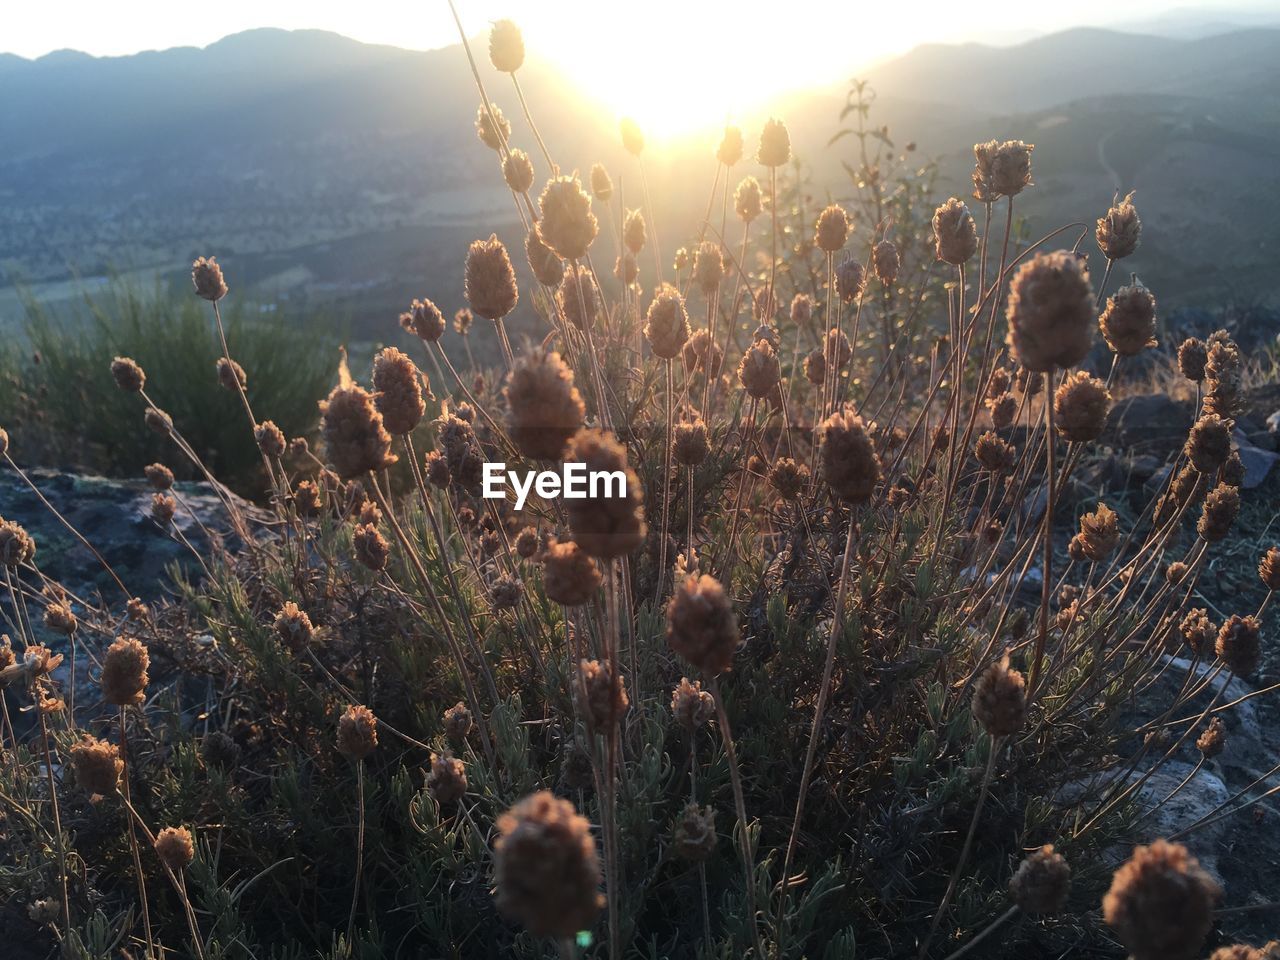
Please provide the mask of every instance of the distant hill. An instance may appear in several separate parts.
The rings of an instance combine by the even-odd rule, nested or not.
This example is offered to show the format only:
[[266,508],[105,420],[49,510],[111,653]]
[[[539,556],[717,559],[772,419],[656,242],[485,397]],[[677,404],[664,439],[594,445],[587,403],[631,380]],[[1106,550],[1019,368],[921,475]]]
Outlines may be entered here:
[[[472,126],[478,98],[460,45],[425,53],[365,44],[321,31],[253,30],[209,45],[101,59],[64,50],[33,61],[0,54],[0,325],[8,319],[3,286],[20,280],[51,296],[59,280],[118,269],[159,270],[180,280],[182,264],[199,252],[219,253],[241,292],[344,312],[372,337],[391,327],[398,305],[425,293],[450,308],[461,304],[460,265],[468,240],[493,230],[517,244],[522,232],[496,173],[496,156],[477,142]],[[1255,29],[1190,40],[1079,28],[1008,47],[926,45],[866,72],[878,90],[877,122],[889,123],[899,142],[917,140],[922,155],[939,155],[954,192],[966,193],[973,141],[1011,135],[1035,142],[1036,187],[1019,206],[1047,223],[1100,214],[1115,189],[1138,188],[1150,243],[1134,266],[1165,283],[1170,300],[1268,292],[1280,230],[1280,30]],[[599,159],[618,172],[630,206],[639,205],[633,168],[621,154],[611,114],[568,86],[552,66],[531,58],[521,77],[545,138],[564,167],[585,169]],[[650,177],[669,247],[692,226],[713,168],[705,138],[653,158]],[[813,167],[815,187],[840,195],[848,183],[838,163],[846,146],[826,148],[845,91],[830,88],[768,106],[788,119],[799,155]],[[514,126],[513,139],[539,160],[508,80],[484,63],[484,80]]]

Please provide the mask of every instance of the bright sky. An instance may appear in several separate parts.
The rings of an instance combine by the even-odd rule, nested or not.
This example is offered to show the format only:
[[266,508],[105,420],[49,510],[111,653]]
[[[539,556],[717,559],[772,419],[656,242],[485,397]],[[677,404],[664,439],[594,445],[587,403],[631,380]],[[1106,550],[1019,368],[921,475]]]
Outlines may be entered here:
[[[956,42],[977,39],[1000,43],[1069,26],[1136,20],[1168,10],[1167,0],[1076,0],[1069,4],[1028,3],[1024,0],[986,0],[978,6],[954,0],[767,0],[455,0],[468,35],[482,34],[491,20],[509,16],[523,28],[527,47],[547,57],[618,114],[634,116],[651,134],[676,133],[753,109],[774,95],[847,78],[853,70],[926,41]],[[38,3],[9,0],[10,8],[0,24],[0,50],[31,57],[67,47],[98,55],[118,55],[184,45],[204,46],[228,34],[263,26],[325,29],[367,42],[427,50],[457,42],[457,32],[445,0],[341,0],[220,0],[203,6],[164,0],[44,0]],[[1231,7],[1276,7],[1278,0],[1236,0]]]

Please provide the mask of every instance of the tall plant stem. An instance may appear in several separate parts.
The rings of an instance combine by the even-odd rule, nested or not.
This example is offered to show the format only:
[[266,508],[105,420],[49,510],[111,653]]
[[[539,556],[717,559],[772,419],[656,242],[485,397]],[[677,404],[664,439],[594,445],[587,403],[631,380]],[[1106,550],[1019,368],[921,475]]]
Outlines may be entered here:
[[[737,555],[735,540],[749,468],[744,464],[738,483],[728,537],[725,546],[727,552],[723,572],[728,574]],[[759,401],[753,397],[751,403],[748,416],[747,431],[744,444],[744,451],[748,456],[753,438],[757,410]]]
[[663,361],[665,370],[665,436],[662,478],[662,526],[659,544],[659,576],[656,596],[660,601],[663,594],[668,566],[667,543],[669,531],[669,518],[672,480],[673,482],[672,448],[674,424],[674,395],[672,364],[671,358]]
[[516,73],[512,71],[511,78],[519,101],[526,120],[532,131],[542,153],[549,170],[549,176],[555,177],[559,170],[554,163],[544,141],[528,107],[524,94]]
[[1045,417],[1046,478],[1047,496],[1043,520],[1043,534],[1042,586],[1038,632],[1027,684],[1027,693],[1029,702],[1035,696],[1049,631],[1049,608],[1052,582],[1053,542],[1053,517],[1056,494],[1055,459],[1055,443],[1053,413],[1054,402],[1053,369],[1045,373],[1044,405]]
[[966,955],[999,927],[1017,914],[1020,908],[1015,904],[993,921],[965,945],[948,956],[945,960],[957,960]]
[[357,759],[357,835],[355,869],[352,896],[346,935],[348,954],[352,952],[352,940],[363,869],[364,853],[365,817],[364,759]]
[[708,680],[708,687],[714,699],[717,717],[725,747],[739,828],[740,845],[746,892],[746,898],[749,915],[748,919],[755,946],[757,960],[765,960],[766,956],[757,921],[754,876],[754,857],[747,818],[740,771],[736,756],[731,728],[717,676],[710,676]]
[[979,795],[959,859],[953,871],[943,898],[935,914],[928,933],[922,944],[918,954],[918,960],[923,960],[942,919],[948,908],[957,887],[962,871],[967,862],[982,810],[988,794],[998,752],[1001,745],[1001,738],[993,736]]
[[33,697],[36,701],[36,712],[38,716],[42,750],[45,762],[48,789],[56,839],[56,848],[62,897],[63,939],[69,937],[71,932],[71,920],[67,866],[67,855],[65,837],[62,830],[60,808],[48,729],[45,712],[39,705],[39,699],[33,683],[32,689]]
[[[165,861],[161,860],[161,866],[182,903],[190,935],[192,939],[192,946],[197,960],[204,960],[204,952],[198,926],[193,908],[181,873],[174,872]],[[143,832],[151,846],[155,847],[156,837],[129,800],[122,795],[120,796],[131,818]]]
[[[130,848],[137,880],[148,958],[157,957],[153,936],[145,878],[141,861],[141,856],[134,821],[127,817]],[[131,799],[130,776],[130,760],[127,733],[127,708],[121,705],[118,717],[121,752],[121,757],[125,765],[121,777],[121,792],[127,803]]]
[[651,200],[647,174],[647,168],[643,158],[639,156],[638,161],[640,169],[645,208],[648,212],[649,229],[652,235],[652,247],[654,256],[656,276],[656,282],[655,287],[661,287],[663,274],[661,248],[658,233],[656,211]]

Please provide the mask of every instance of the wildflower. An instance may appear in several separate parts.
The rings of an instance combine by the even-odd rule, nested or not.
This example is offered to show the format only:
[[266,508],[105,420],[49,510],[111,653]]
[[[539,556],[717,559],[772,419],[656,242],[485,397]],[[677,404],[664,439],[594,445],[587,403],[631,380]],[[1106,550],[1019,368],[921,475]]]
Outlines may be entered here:
[[1204,380],[1207,357],[1207,349],[1204,343],[1197,338],[1186,338],[1179,347],[1177,355],[1179,369],[1183,377],[1198,384]]
[[453,320],[453,328],[459,335],[466,336],[468,335],[474,320],[472,312],[466,308],[460,308],[455,312]]
[[723,360],[723,349],[711,339],[709,331],[704,328],[694,332],[683,347],[683,359],[686,370],[691,374],[699,370],[704,371],[710,379],[714,379],[719,376]]
[[1132,254],[1136,249],[1140,239],[1142,227],[1141,220],[1132,202],[1134,194],[1130,192],[1123,199],[1113,203],[1105,217],[1097,219],[1095,238],[1099,248],[1108,259],[1112,261],[1122,259]]
[[146,380],[145,372],[133,359],[125,357],[115,357],[111,364],[111,373],[118,388],[125,392],[140,392],[144,389]]
[[573,266],[565,275],[556,296],[556,300],[562,314],[577,328],[584,331],[594,327],[599,308],[599,299],[596,286],[588,270],[584,267]]
[[478,108],[475,123],[477,135],[483,144],[495,151],[500,151],[504,143],[509,139],[511,130],[510,124],[496,104],[490,103],[487,111],[483,104]]
[[828,253],[838,252],[845,246],[850,230],[850,221],[847,213],[840,205],[830,204],[820,213],[815,224],[815,243],[819,248]]
[[633,255],[637,255],[643,250],[647,237],[646,225],[643,215],[640,210],[633,210],[626,213],[623,226],[623,241],[625,246]]
[[524,63],[525,51],[522,35],[518,26],[511,19],[499,19],[492,24],[489,40],[489,52],[492,65],[500,72],[514,73]]
[[791,147],[789,134],[784,122],[770,117],[766,122],[761,135],[757,155],[758,162],[767,167],[775,168],[786,164],[791,156]]
[[562,176],[549,180],[539,199],[541,217],[536,227],[543,242],[563,259],[576,260],[584,256],[598,233],[598,222],[591,210],[591,199],[583,190],[576,176]]
[[900,267],[900,256],[897,246],[890,240],[886,239],[879,242],[873,249],[872,261],[875,274],[883,286],[892,287],[896,280]]
[[514,542],[514,548],[517,555],[523,559],[528,559],[534,556],[539,548],[539,537],[534,527],[525,527],[517,533]]
[[220,730],[214,730],[205,736],[201,742],[201,756],[205,763],[211,766],[226,770],[234,768],[239,762],[241,754],[241,748],[232,737]]
[[1104,503],[1099,503],[1095,512],[1083,515],[1080,520],[1080,531],[1078,535],[1085,556],[1090,560],[1101,563],[1115,548],[1120,540],[1116,513]]
[[554,538],[549,540],[542,556],[544,590],[548,598],[554,602],[570,607],[583,605],[592,597],[602,581],[602,576],[594,560],[573,541],[557,542]]
[[103,698],[107,703],[119,706],[129,706],[141,704],[145,698],[145,689],[149,679],[149,654],[142,642],[134,638],[119,637],[108,647],[104,656],[100,681]]
[[1002,430],[1009,428],[1012,424],[1017,412],[1018,403],[1013,394],[1005,392],[995,398],[987,401],[987,404],[995,429]]
[[52,602],[46,606],[44,613],[44,623],[47,628],[55,632],[68,636],[75,632],[78,626],[78,621],[70,606],[64,602]]
[[1219,484],[1206,495],[1201,517],[1197,526],[1197,531],[1202,539],[1209,543],[1217,542],[1225,539],[1240,509],[1240,501],[1238,488],[1224,484]]
[[443,718],[446,738],[456,743],[464,741],[474,727],[472,715],[464,703],[460,702],[444,711]]
[[429,770],[425,783],[426,789],[441,807],[452,806],[464,797],[469,787],[464,764],[461,760],[448,756],[440,756],[431,752],[429,762]]
[[772,345],[766,340],[758,340],[745,351],[738,368],[738,379],[749,395],[756,400],[764,399],[770,395],[780,381],[780,365],[777,354]]
[[569,801],[557,798],[547,791],[540,791],[522,800],[497,820],[499,836],[495,844],[495,885],[497,906],[503,913],[521,923],[534,936],[567,938],[592,925],[602,907],[600,864],[589,822],[577,813]]
[[635,283],[638,278],[639,268],[635,256],[629,252],[625,251],[615,259],[614,276],[625,286],[629,286]]
[[1012,472],[1016,461],[1016,449],[1009,443],[990,431],[985,431],[975,443],[975,457],[985,469],[993,474],[1008,474]]
[[693,422],[676,424],[672,441],[672,452],[675,462],[683,466],[696,466],[704,460],[709,450],[707,430],[705,423],[699,418]]
[[981,675],[975,684],[972,705],[973,714],[985,731],[992,737],[1011,735],[1018,732],[1025,722],[1027,713],[1025,682],[1023,675],[1009,666],[1009,660],[1007,654],[1001,661],[991,664]]
[[763,205],[760,185],[754,176],[747,176],[741,180],[734,192],[734,208],[736,213],[744,222],[749,223],[760,215]]
[[353,760],[362,760],[377,747],[377,722],[372,712],[364,705],[354,705],[347,708],[338,721],[337,748],[339,752]]
[[77,784],[91,796],[112,796],[116,791],[125,766],[117,747],[111,743],[86,735],[70,748],[70,757]]
[[709,806],[701,808],[694,802],[690,802],[684,809],[676,824],[673,839],[673,845],[676,855],[686,861],[698,863],[706,861],[714,851],[717,838],[715,828],[715,811]]
[[768,475],[768,482],[784,500],[793,501],[799,497],[808,484],[810,472],[807,466],[791,458],[783,457],[774,464]]
[[934,212],[932,223],[937,259],[955,265],[963,265],[976,253],[978,242],[975,223],[965,204],[957,198],[950,198]]
[[1196,470],[1203,474],[1210,475],[1217,471],[1226,461],[1231,452],[1231,422],[1224,420],[1215,413],[1206,413],[1192,427],[1189,433],[1184,452]]
[[215,302],[225,297],[228,291],[220,265],[216,261],[216,257],[200,257],[192,263],[192,281],[197,296],[211,302]]
[[1063,250],[1037,255],[1020,268],[1011,282],[1007,308],[1009,349],[1013,357],[1030,370],[1040,372],[1072,367],[1085,358],[1091,348],[1094,325],[1093,294],[1084,262],[1071,252]]
[[707,676],[714,676],[728,669],[739,642],[738,626],[729,600],[721,583],[706,574],[699,576],[690,576],[674,592],[667,605],[666,641],[672,650]]
[[29,562],[33,559],[36,551],[36,542],[21,525],[13,521],[0,520],[0,565],[12,569]]
[[385,569],[389,558],[390,547],[375,525],[371,524],[358,524],[353,533],[353,548],[356,559],[361,565],[375,572]]
[[819,452],[821,476],[836,496],[847,503],[858,504],[868,501],[880,479],[880,463],[861,417],[847,410],[834,412],[819,427]]
[[267,420],[255,426],[254,431],[255,440],[260,450],[265,456],[277,458],[283,455],[286,447],[285,435],[273,421]]
[[1013,140],[1000,142],[993,140],[974,146],[975,164],[973,179],[975,186],[974,197],[980,201],[989,202],[1003,196],[1014,197],[1031,183],[1031,154],[1035,145]]
[[723,135],[716,152],[717,160],[726,167],[731,167],[741,160],[744,150],[744,139],[741,129],[732,125],[727,125],[724,129]]
[[1136,847],[1133,856],[1116,871],[1110,888],[1103,901],[1104,918],[1135,960],[1189,960],[1196,956],[1213,923],[1213,910],[1222,891],[1182,845],[1158,839],[1153,845]]
[[628,464],[625,449],[612,437],[598,430],[580,430],[570,443],[567,460],[583,463],[589,475],[598,471],[624,474],[623,495],[619,497],[589,497],[565,500],[570,527],[578,546],[589,555],[602,558],[618,557],[634,551],[643,541],[646,531],[642,504],[643,496],[640,482]]
[[709,297],[718,289],[724,275],[724,266],[720,248],[715,242],[703,241],[695,252],[693,275],[694,282],[704,294]]
[[247,377],[240,364],[224,356],[218,359],[216,365],[216,372],[219,385],[229,391],[233,391],[244,388],[247,383]]
[[854,303],[864,290],[866,279],[865,269],[860,261],[854,258],[846,258],[837,268],[835,274],[837,293],[843,303]]
[[557,353],[536,350],[521,359],[512,370],[503,392],[507,405],[507,427],[509,435],[521,454],[532,459],[552,460],[561,458],[570,439],[582,425],[586,410],[575,386],[572,372]]
[[643,135],[635,121],[628,117],[623,117],[620,122],[620,134],[624,148],[633,155],[638,157],[643,150],[645,143]]
[[473,241],[469,248],[465,263],[464,282],[464,293],[474,313],[494,321],[500,320],[515,308],[519,297],[515,274],[505,246],[497,239],[496,235],[491,235],[489,239]]
[[1270,591],[1280,590],[1280,547],[1272,546],[1261,558],[1258,569],[1259,577],[1265,587]]
[[1239,412],[1242,405],[1242,385],[1241,380],[1242,360],[1238,346],[1222,330],[1210,336],[1205,367],[1205,377],[1208,387],[1204,400],[1203,408],[1205,412],[1217,414],[1225,419],[1234,418]]
[[610,729],[618,723],[629,707],[629,700],[621,674],[614,675],[608,663],[584,659],[579,662],[579,680],[584,698],[584,711],[593,729],[602,732]]
[[806,356],[804,363],[804,376],[812,385],[820,385],[825,382],[826,362],[821,349],[815,349]]
[[155,851],[162,863],[173,873],[179,873],[193,862],[195,853],[193,836],[188,828],[181,826],[177,827],[167,827],[159,831],[155,839]]
[[408,332],[412,333],[425,342],[437,342],[443,334],[445,327],[444,317],[438,307],[429,298],[413,299],[407,313],[402,316],[402,324]]
[[613,188],[611,179],[605,167],[599,163],[594,163],[590,172],[590,181],[591,191],[596,200],[607,202],[611,197]]
[[302,480],[296,486],[293,492],[293,500],[300,515],[306,517],[316,516],[320,511],[322,504],[320,489],[314,481],[308,480]]
[[174,485],[174,473],[166,466],[159,463],[154,463],[144,467],[144,474],[149,484],[155,491],[162,492],[168,490]]
[[644,334],[656,356],[666,361],[679,355],[690,334],[687,312],[683,298],[677,289],[669,284],[663,284],[657,291],[647,310]]
[[1154,336],[1156,328],[1156,302],[1151,292],[1139,282],[1122,288],[1109,298],[1099,321],[1099,325],[1104,338],[1113,352],[1120,356],[1136,356],[1145,348],[1158,346]]
[[1010,881],[1009,888],[1011,898],[1026,914],[1055,914],[1063,909],[1070,891],[1071,872],[1066,860],[1049,845],[1045,845],[1024,859]]
[[336,386],[321,404],[321,429],[326,442],[329,459],[340,478],[347,480],[387,468],[398,459],[391,451],[391,437],[385,428],[383,418],[370,394],[360,386],[353,384],[349,386]]
[[544,244],[535,227],[527,233],[525,243],[526,256],[532,273],[539,283],[549,288],[557,287],[565,275],[564,264],[554,252]]
[[811,322],[814,304],[812,298],[806,294],[798,293],[793,297],[790,308],[790,318],[792,323],[798,327],[808,326]]
[[1071,442],[1087,442],[1097,439],[1104,429],[1111,401],[1111,395],[1102,381],[1082,371],[1077,371],[1066,376],[1055,392],[1054,403],[1057,420],[1055,426],[1062,437]]
[[1220,717],[1213,717],[1205,731],[1197,739],[1195,744],[1205,758],[1210,759],[1219,755],[1225,747],[1226,741],[1226,733],[1224,724]]
[[1184,563],[1179,561],[1170,564],[1166,572],[1166,578],[1169,583],[1173,585],[1181,583],[1190,568]]
[[505,182],[516,194],[525,194],[532,187],[534,180],[534,170],[532,162],[527,153],[519,149],[512,149],[502,164],[502,171]]
[[1234,614],[1221,627],[1216,638],[1215,651],[1231,672],[1240,676],[1247,676],[1257,668],[1260,658],[1260,646],[1261,624],[1257,617]]
[[708,723],[715,716],[715,708],[713,696],[703,689],[700,681],[691,681],[683,676],[673,692],[671,702],[671,709],[674,719],[688,730],[693,731]]

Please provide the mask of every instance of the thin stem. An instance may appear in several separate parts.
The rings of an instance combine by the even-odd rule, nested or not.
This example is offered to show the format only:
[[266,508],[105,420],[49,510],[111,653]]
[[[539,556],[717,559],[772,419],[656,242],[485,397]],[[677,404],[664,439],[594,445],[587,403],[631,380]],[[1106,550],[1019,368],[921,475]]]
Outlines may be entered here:
[[[127,817],[129,842],[136,875],[145,935],[148,957],[155,957],[156,953],[149,910],[148,896],[134,821]],[[121,758],[125,765],[121,775],[121,792],[127,803],[131,795],[129,757],[129,749],[127,735],[127,708],[121,705],[118,718],[121,749]]]
[[352,943],[356,913],[363,869],[364,851],[365,821],[364,758],[359,758],[357,762],[357,836],[355,870],[351,903],[346,936],[348,952],[352,951]]
[[1027,684],[1028,698],[1034,697],[1044,655],[1049,629],[1049,608],[1052,582],[1053,542],[1053,517],[1056,494],[1055,471],[1055,441],[1053,415],[1054,402],[1053,387],[1053,370],[1045,373],[1044,398],[1047,496],[1043,520],[1043,561],[1039,629]]

